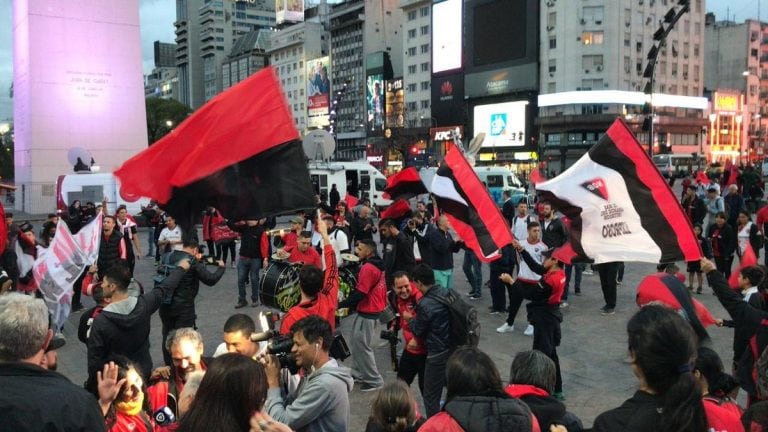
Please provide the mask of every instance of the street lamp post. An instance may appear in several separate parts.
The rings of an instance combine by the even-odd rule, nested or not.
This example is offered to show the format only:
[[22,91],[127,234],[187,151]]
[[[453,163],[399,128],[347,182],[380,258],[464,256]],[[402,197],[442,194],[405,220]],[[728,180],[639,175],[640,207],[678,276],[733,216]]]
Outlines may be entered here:
[[[715,123],[717,119],[717,113],[710,113],[708,117],[710,124],[710,135],[709,137],[710,155],[712,154],[712,150],[715,143]],[[714,157],[712,157],[710,161],[715,162]]]
[[650,79],[643,92],[648,95],[648,99],[647,108],[643,110],[647,117],[644,122],[644,128],[647,128],[648,134],[648,150],[649,156],[653,156],[654,134],[654,112],[653,97],[655,68],[660,47],[664,45],[667,37],[674,27],[676,23],[690,8],[689,0],[679,0],[678,5],[682,7],[677,12],[674,6],[666,13],[659,28],[653,35],[653,40],[659,44],[654,46],[653,44],[647,55],[648,63],[642,77]]

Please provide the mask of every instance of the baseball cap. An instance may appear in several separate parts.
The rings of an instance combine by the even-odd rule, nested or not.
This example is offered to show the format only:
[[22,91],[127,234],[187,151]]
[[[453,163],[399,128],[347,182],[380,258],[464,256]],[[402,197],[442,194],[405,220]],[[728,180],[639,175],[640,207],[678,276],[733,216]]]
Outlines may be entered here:
[[297,216],[293,218],[292,218],[290,222],[293,224],[303,224],[304,222],[303,218]]

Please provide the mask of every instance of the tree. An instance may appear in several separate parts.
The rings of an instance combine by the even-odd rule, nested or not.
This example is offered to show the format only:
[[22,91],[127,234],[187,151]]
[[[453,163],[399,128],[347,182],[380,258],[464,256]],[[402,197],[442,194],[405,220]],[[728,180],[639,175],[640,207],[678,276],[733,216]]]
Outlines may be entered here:
[[164,136],[185,119],[192,111],[189,107],[173,99],[147,98],[146,103],[147,129],[149,146]]

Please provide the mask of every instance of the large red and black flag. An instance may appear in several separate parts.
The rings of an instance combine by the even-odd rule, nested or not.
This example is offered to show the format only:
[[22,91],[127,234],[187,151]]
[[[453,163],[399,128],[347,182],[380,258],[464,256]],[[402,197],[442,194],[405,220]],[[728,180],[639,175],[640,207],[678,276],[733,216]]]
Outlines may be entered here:
[[206,206],[212,206],[231,219],[256,219],[302,208],[310,208],[314,205],[312,188],[299,136],[273,68],[268,67],[213,98],[165,137],[124,163],[115,173],[121,183],[121,194],[126,198],[149,197],[158,200],[163,208],[176,218],[183,228],[188,228]]
[[483,261],[488,262],[500,258],[499,249],[512,242],[511,231],[492,198],[462,153],[456,146],[450,144],[442,165],[432,179],[431,190],[438,208],[446,215],[452,227],[469,248]]
[[700,260],[701,252],[690,223],[675,196],[657,169],[624,122],[619,119],[614,122],[600,141],[572,166],[560,175],[535,187],[543,200],[548,201],[571,220],[570,244],[580,260],[593,260],[597,263],[617,261],[666,262]]
[[408,199],[423,194],[429,193],[424,181],[416,167],[408,167],[393,175],[388,178],[384,193],[384,197],[394,200],[403,199]]

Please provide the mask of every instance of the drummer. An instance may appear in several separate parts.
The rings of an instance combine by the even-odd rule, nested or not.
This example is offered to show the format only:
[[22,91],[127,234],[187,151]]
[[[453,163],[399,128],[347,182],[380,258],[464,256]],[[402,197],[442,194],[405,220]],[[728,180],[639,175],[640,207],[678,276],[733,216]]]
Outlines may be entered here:
[[291,226],[290,231],[286,232],[280,231],[282,240],[284,245],[282,249],[289,253],[291,253],[294,248],[296,248],[298,239],[303,229],[304,223],[304,219],[300,216],[296,216],[290,220]]
[[[288,334],[295,322],[310,315],[318,315],[330,323],[332,331],[335,327],[335,315],[338,303],[339,280],[334,251],[325,224],[319,224],[318,229],[323,241],[323,251],[328,267],[323,273],[319,265],[309,264],[302,266],[299,276],[299,283],[301,295],[301,300],[299,304],[290,308],[283,318],[280,328],[281,335]],[[304,231],[300,235],[297,249],[304,247],[314,251],[310,246],[311,233]],[[306,245],[301,244],[306,241]]]
[[[311,247],[311,233],[307,231],[302,231],[298,236],[297,245],[290,252],[287,259],[289,263],[301,263],[316,266],[318,269],[322,267],[322,261],[320,255],[315,249]],[[282,254],[280,255],[284,256],[286,255]]]

